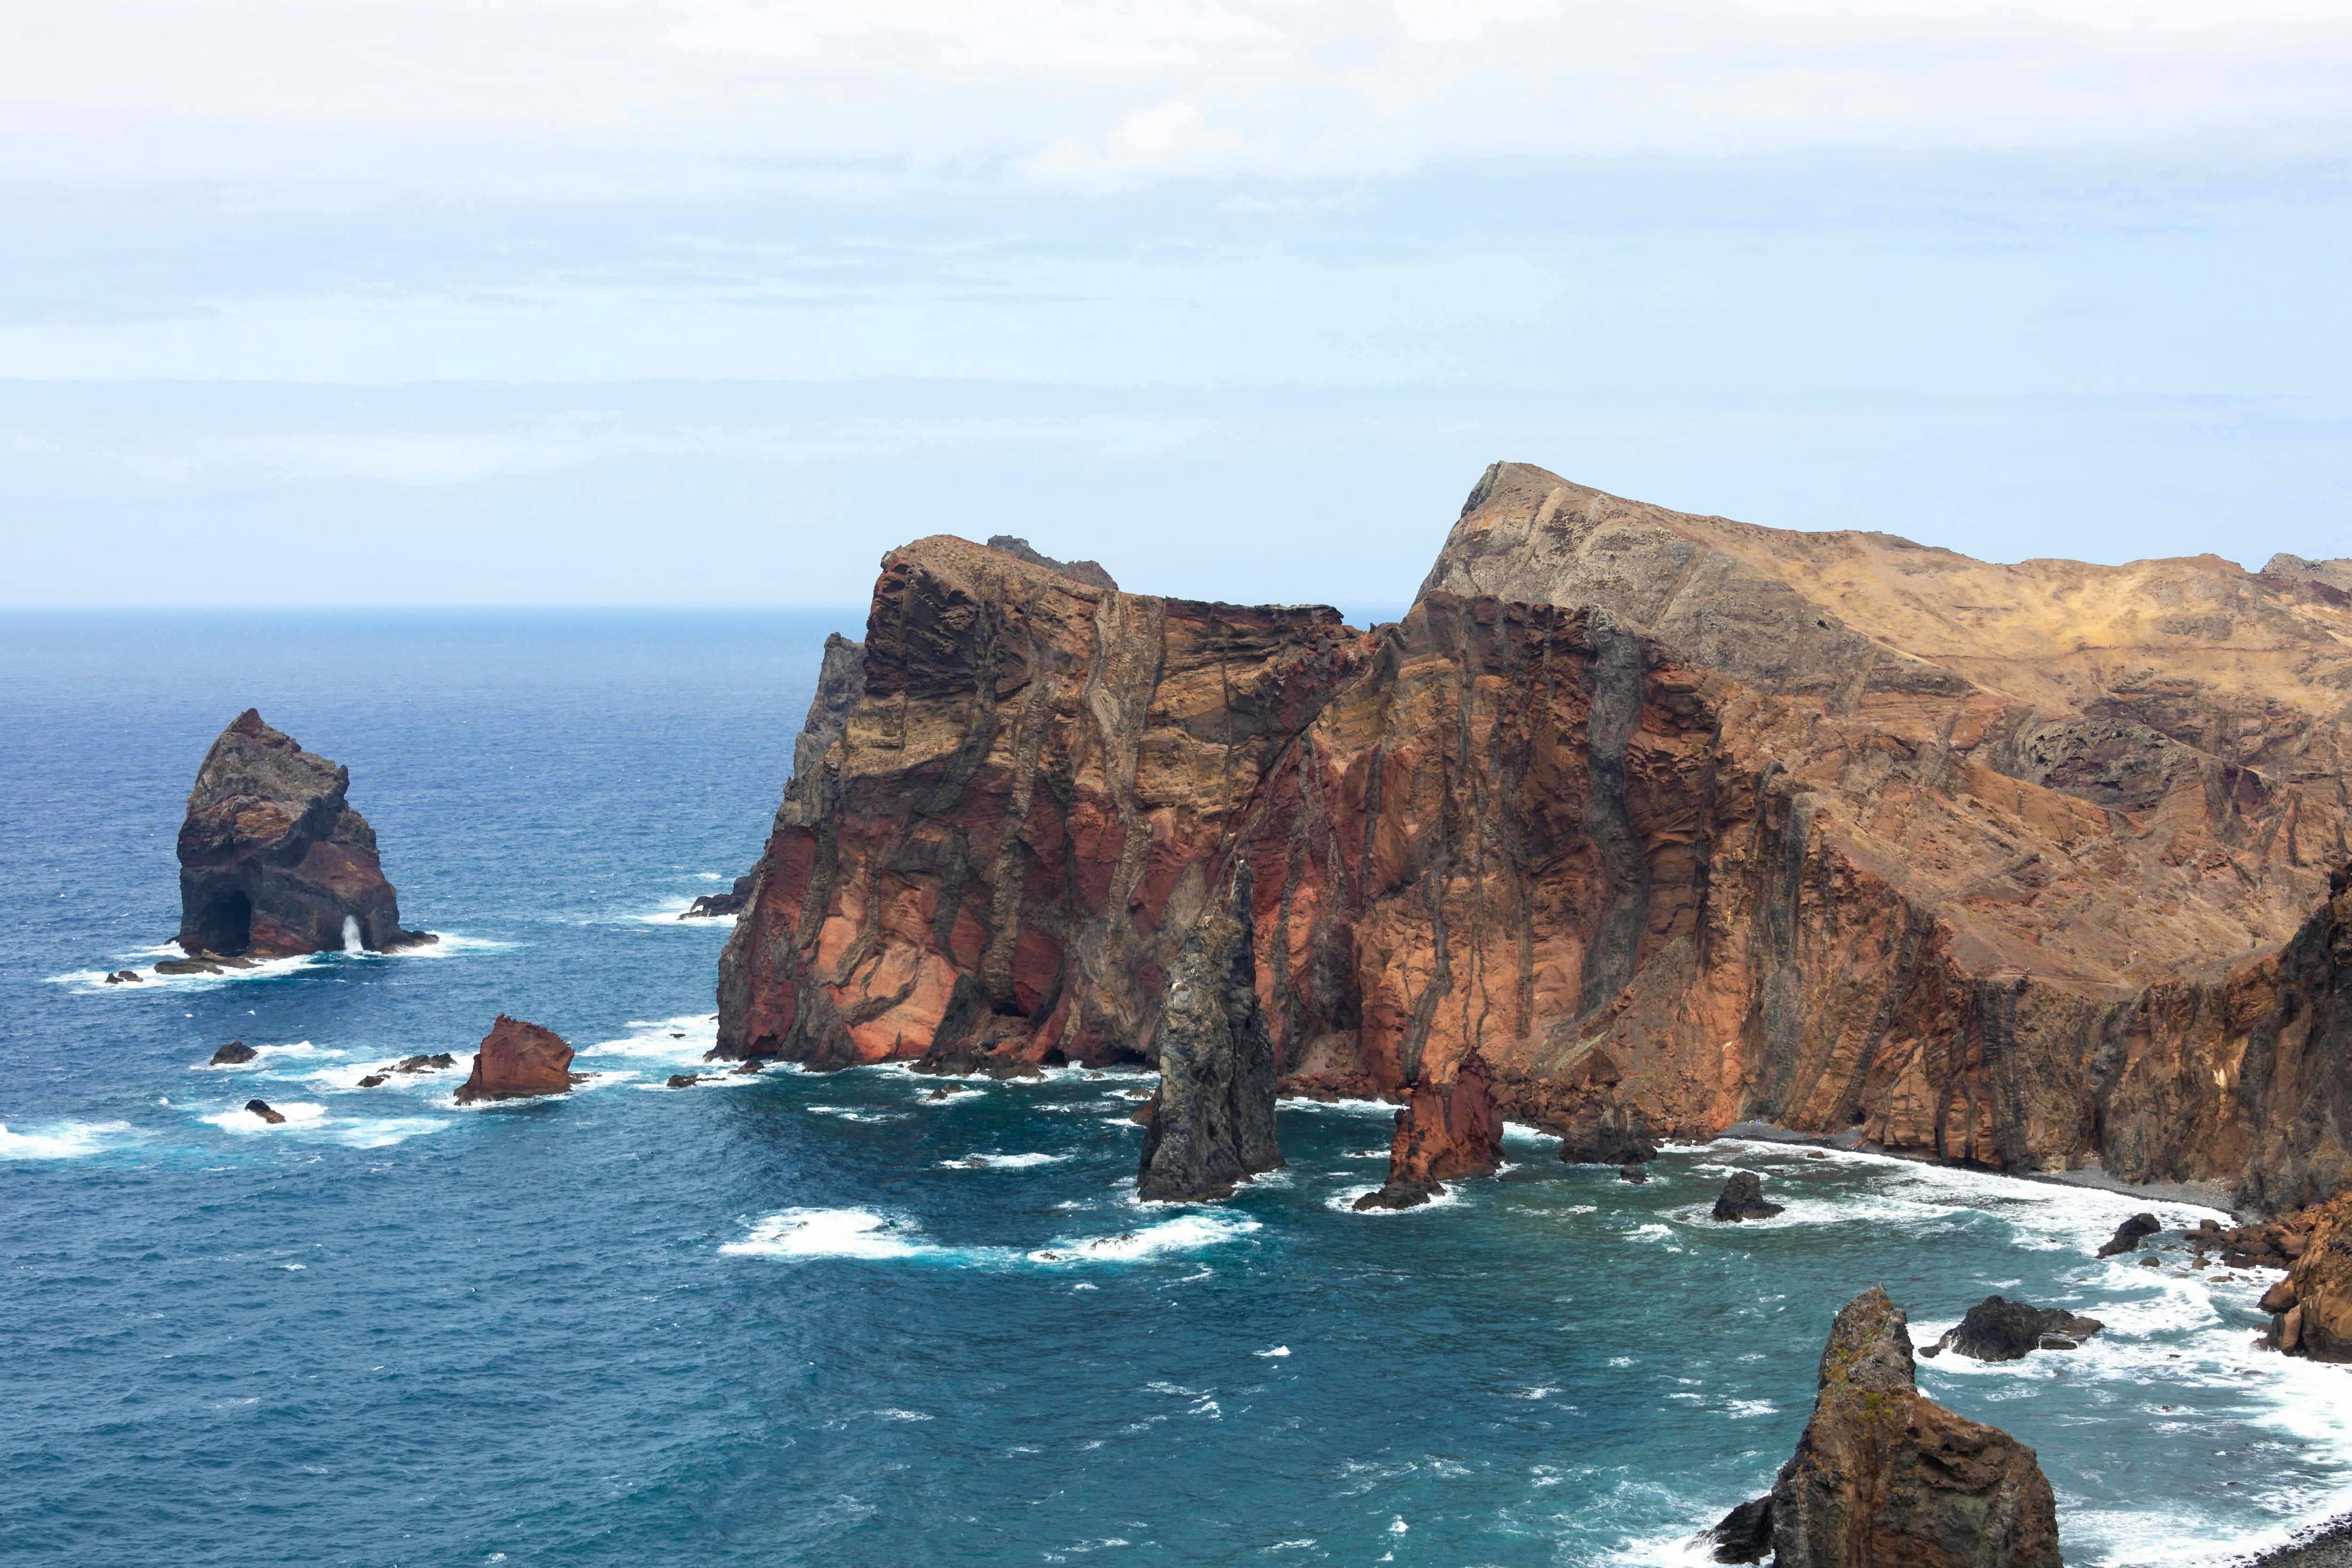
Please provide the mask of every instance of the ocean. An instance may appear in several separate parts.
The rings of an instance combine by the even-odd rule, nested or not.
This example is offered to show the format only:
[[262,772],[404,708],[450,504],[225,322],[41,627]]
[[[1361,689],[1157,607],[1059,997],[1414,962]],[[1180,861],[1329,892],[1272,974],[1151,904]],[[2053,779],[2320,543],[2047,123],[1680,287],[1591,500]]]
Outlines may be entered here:
[[[2178,1224],[2206,1210],[1889,1159],[1734,1143],[1669,1149],[1644,1186],[1553,1158],[1555,1141],[1515,1129],[1507,1170],[1423,1210],[1357,1215],[1348,1203],[1381,1179],[1388,1106],[1285,1104],[1278,1120],[1287,1166],[1223,1204],[1169,1208],[1134,1201],[1139,1075],[1070,1070],[950,1093],[900,1068],[733,1076],[671,1091],[709,1045],[721,924],[674,917],[751,864],[781,794],[825,632],[859,630],[847,613],[10,616],[0,632],[0,1556],[30,1564],[1347,1563],[1557,1565],[1704,1562],[1691,1537],[1767,1484],[1801,1434],[1830,1318],[1872,1282],[1908,1307],[1923,1343],[1993,1291],[2103,1319],[2086,1347],[2002,1365],[1923,1361],[1922,1390],[2034,1446],[2057,1492],[2069,1563],[2208,1563],[2352,1505],[2352,1412],[2341,1370],[2253,1351],[2265,1275],[2091,1255],[2121,1218],[2144,1207]],[[194,768],[214,735],[245,706],[352,769],[351,800],[374,824],[405,922],[445,936],[422,954],[318,956],[229,976],[102,985],[108,970],[152,967],[178,921],[173,841]],[[563,1100],[456,1109],[467,1055],[501,1011],[555,1028],[593,1078]],[[1705,1218],[1729,1170],[1758,1170],[1783,1216],[1735,1228]],[[371,1067],[444,1051],[458,1067],[360,1089]],[[261,1051],[242,1068],[205,1065],[232,1038]],[[289,1116],[272,1127],[239,1109],[258,1095]]]

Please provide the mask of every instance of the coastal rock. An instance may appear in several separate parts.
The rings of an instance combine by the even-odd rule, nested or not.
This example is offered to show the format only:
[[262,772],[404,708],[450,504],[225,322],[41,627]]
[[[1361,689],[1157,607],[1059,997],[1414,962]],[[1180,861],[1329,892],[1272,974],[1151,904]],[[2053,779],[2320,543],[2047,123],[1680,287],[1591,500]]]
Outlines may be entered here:
[[1771,1218],[1783,1212],[1783,1207],[1766,1201],[1762,1196],[1760,1177],[1750,1172],[1737,1172],[1727,1181],[1713,1207],[1711,1218],[1717,1222],[1736,1222]]
[[2161,1232],[2163,1226],[2152,1214],[2142,1213],[2132,1216],[2120,1224],[2111,1239],[2098,1249],[2097,1256],[2104,1258],[2137,1249],[2144,1238]]
[[244,1108],[248,1113],[273,1125],[284,1124],[288,1118],[261,1099],[256,1098],[248,1101]]
[[1502,1119],[1493,1101],[1491,1069],[1475,1049],[1456,1064],[1451,1082],[1440,1082],[1425,1078],[1411,1086],[1404,1108],[1397,1113],[1384,1190],[1443,1190],[1441,1182],[1491,1175],[1499,1167]]
[[242,1064],[255,1060],[259,1052],[240,1040],[227,1042],[216,1050],[209,1060],[208,1065],[215,1066]]
[[1573,1115],[1563,1129],[1559,1158],[1568,1163],[1625,1166],[1637,1165],[1656,1158],[1659,1145],[1639,1107],[1612,1099],[1593,1102]]
[[2304,1243],[2284,1285],[2293,1303],[2283,1308],[2273,1305],[2277,1288],[2263,1297],[2263,1307],[2274,1313],[2271,1341],[2276,1348],[2312,1359],[2335,1362],[2352,1361],[2352,1195],[2347,1195],[2300,1218],[2308,1222]]
[[540,1026],[500,1014],[478,1050],[470,1076],[456,1093],[457,1103],[462,1104],[567,1092],[577,1076],[568,1071],[574,1051],[555,1033]]
[[735,879],[730,893],[698,895],[688,910],[677,917],[681,920],[712,918],[739,915],[749,901],[753,877],[749,873]]
[[1620,1167],[1619,1176],[1621,1180],[1635,1185],[1646,1184],[1649,1178],[1640,1163],[1630,1163]]
[[1947,1350],[1981,1361],[1999,1362],[2020,1359],[2037,1350],[2072,1350],[2104,1328],[2102,1322],[2055,1309],[2038,1308],[1994,1295],[1969,1310],[1961,1322],[1919,1354],[1933,1355]]
[[453,1053],[443,1052],[427,1055],[418,1054],[401,1059],[391,1070],[395,1072],[408,1074],[452,1069],[457,1063]]
[[358,1088],[373,1088],[382,1086],[389,1081],[389,1076],[382,1072],[366,1074],[359,1081]]
[[1351,1207],[1360,1212],[1377,1209],[1400,1210],[1423,1206],[1447,1191],[1442,1183],[1431,1181],[1402,1181],[1391,1180],[1379,1188],[1358,1197]]
[[1256,989],[1251,877],[1246,865],[1238,868],[1224,897],[1199,916],[1171,967],[1157,1037],[1160,1082],[1145,1130],[1137,1194],[1145,1200],[1193,1201],[1230,1195],[1236,1181],[1283,1165],[1275,1129],[1276,1065]]
[[142,983],[142,977],[133,970],[124,969],[107,974],[104,978],[104,983],[109,984]]
[[1776,1568],[1854,1568],[1863,1563],[1941,1568],[2061,1568],[2054,1498],[2033,1451],[1998,1428],[1969,1422],[1919,1395],[1906,1315],[1874,1285],[1840,1311],[1821,1364],[1815,1408],[1795,1454],[1780,1472],[1769,1494],[1734,1510],[1713,1531],[1716,1561],[1754,1563],[1770,1550]]
[[381,952],[430,940],[426,934],[402,929],[394,889],[383,874],[373,830],[346,801],[349,770],[304,748],[247,708],[217,737],[198,770],[177,841],[183,914],[177,941],[191,957],[295,955],[359,946]]
[[2288,1209],[2352,1184],[2352,1021],[2346,780],[2352,759],[2352,611],[2299,584],[2208,557],[2107,567],[2045,560],[1994,566],[1874,533],[1793,534],[1643,506],[1515,464],[1480,479],[1412,610],[1396,624],[1359,632],[1323,608],[1247,608],[1126,593],[966,541],[934,536],[886,556],[861,643],[831,643],[783,802],[721,963],[718,1054],[840,1067],[968,1046],[1038,1061],[1148,1061],[1176,952],[1237,861],[1253,871],[1256,987],[1281,1079],[1406,1100],[1479,1053],[1501,1115],[1561,1134],[1600,1097],[1639,1106],[1653,1137],[1707,1138],[1739,1122],[2011,1172],[2098,1166],[2122,1180],[2232,1181],[2250,1206]]
[[672,1074],[667,1081],[667,1087],[673,1089],[680,1089],[690,1088],[703,1081],[709,1075],[691,1073]]

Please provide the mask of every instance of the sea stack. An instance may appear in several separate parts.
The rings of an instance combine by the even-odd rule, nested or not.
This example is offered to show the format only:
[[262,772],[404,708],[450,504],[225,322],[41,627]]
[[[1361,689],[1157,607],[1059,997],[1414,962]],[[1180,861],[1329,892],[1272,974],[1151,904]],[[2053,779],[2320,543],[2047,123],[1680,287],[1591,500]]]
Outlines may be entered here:
[[1714,1531],[1716,1561],[1756,1563],[1770,1553],[1777,1568],[1846,1568],[1864,1563],[1948,1564],[1959,1568],[2061,1568],[2054,1498],[2033,1451],[1998,1428],[1968,1421],[1919,1395],[1906,1313],[1874,1285],[1840,1311],[1820,1364],[1816,1406],[1794,1456],[1781,1468],[1769,1494],[1734,1510]]
[[373,828],[346,802],[349,769],[304,748],[248,708],[226,728],[210,747],[198,771],[177,841],[184,916],[176,941],[192,956],[278,956],[360,947],[382,952],[433,940],[431,935],[402,929],[394,889],[383,873]]
[[1502,1119],[1493,1098],[1491,1068],[1475,1048],[1459,1061],[1450,1082],[1415,1082],[1395,1121],[1387,1178],[1381,1188],[1357,1200],[1358,1209],[1413,1207],[1444,1192],[1445,1181],[1492,1175],[1499,1166]]
[[1256,991],[1251,875],[1245,863],[1234,872],[1225,902],[1210,906],[1195,922],[1171,969],[1157,1040],[1161,1081],[1146,1127],[1138,1180],[1139,1196],[1150,1201],[1197,1201],[1230,1196],[1236,1182],[1283,1164],[1275,1132],[1276,1061]]
[[587,1075],[569,1072],[574,1051],[551,1030],[501,1014],[478,1048],[471,1074],[455,1096],[458,1104],[565,1093],[573,1082]]

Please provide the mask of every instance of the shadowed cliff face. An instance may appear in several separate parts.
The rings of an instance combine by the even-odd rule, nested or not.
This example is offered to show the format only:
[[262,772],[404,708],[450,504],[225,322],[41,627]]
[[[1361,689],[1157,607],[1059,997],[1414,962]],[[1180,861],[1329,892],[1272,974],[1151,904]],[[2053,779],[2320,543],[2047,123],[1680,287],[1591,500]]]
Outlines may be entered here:
[[[1367,634],[1319,609],[1243,609],[1124,594],[963,540],[927,538],[886,559],[865,643],[831,648],[791,789],[722,963],[720,1051],[838,1065],[956,1048],[1044,1059],[1153,1061],[1170,963],[1215,888],[1247,862],[1261,1008],[1281,1072],[1305,1088],[1389,1094],[1443,1117],[1466,1057],[1488,1065],[1500,1113],[1558,1129],[1629,1105],[1660,1133],[1705,1135],[1747,1117],[2010,1169],[2101,1162],[2130,1178],[2246,1177],[2262,1202],[2308,1202],[2351,1177],[2336,1133],[2347,1070],[2314,1042],[2344,1030],[2344,943],[2321,931],[2347,816],[2342,755],[2352,617],[2300,580],[2206,561],[1994,568],[1874,535],[1792,535],[1638,507],[1515,465],[1484,479],[1407,619]],[[2132,644],[2065,635],[2068,616],[2085,628],[2140,627]],[[1436,1124],[1399,1130],[1399,1147],[1438,1148]],[[1937,612],[1906,622],[1892,581]]]

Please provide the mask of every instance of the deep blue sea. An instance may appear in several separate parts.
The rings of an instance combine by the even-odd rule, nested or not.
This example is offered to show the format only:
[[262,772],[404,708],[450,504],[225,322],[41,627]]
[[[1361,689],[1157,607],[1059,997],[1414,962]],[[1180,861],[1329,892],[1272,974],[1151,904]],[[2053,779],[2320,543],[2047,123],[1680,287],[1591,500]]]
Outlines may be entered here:
[[[778,800],[823,637],[852,615],[531,615],[0,619],[0,1558],[75,1564],[1570,1564],[1696,1561],[1689,1536],[1764,1485],[1802,1430],[1826,1325],[1853,1292],[1882,1281],[1929,1335],[1992,1291],[2090,1312],[2111,1326],[2085,1350],[2000,1366],[1923,1363],[1927,1391],[2035,1445],[2059,1494],[2069,1563],[2205,1563],[2352,1503],[2352,1411],[2341,1370],[2253,1353],[2252,1303],[2268,1280],[2089,1255],[2124,1214],[2189,1208],[1897,1162],[1730,1144],[1671,1151],[1640,1188],[1515,1133],[1509,1169],[1427,1210],[1365,1216],[1346,1204],[1381,1179],[1386,1107],[1285,1106],[1286,1168],[1223,1206],[1148,1209],[1133,1201],[1136,1075],[1057,1074],[930,1100],[936,1082],[886,1069],[662,1086],[709,1046],[719,927],[671,916],[750,865]],[[102,971],[152,966],[177,923],[173,841],[192,774],[213,736],[246,706],[349,768],[409,924],[446,935],[424,955],[291,960],[239,977],[100,986]],[[455,1110],[465,1057],[501,1010],[557,1029],[595,1078],[564,1100]],[[1787,1214],[1747,1228],[1710,1225],[1706,1207],[1731,1167],[1759,1170]],[[460,1053],[456,1071],[359,1089],[370,1067],[436,1051]],[[230,1038],[262,1048],[244,1069],[203,1065]],[[290,1117],[270,1128],[237,1109],[258,1094]]]

